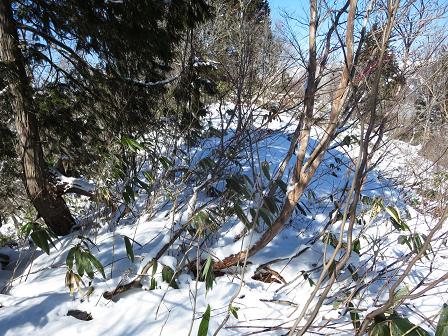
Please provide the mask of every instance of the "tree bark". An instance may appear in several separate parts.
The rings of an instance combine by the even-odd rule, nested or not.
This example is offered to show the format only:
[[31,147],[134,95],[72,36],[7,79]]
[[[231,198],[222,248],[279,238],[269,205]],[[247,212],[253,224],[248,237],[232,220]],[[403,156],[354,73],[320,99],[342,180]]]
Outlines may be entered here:
[[[270,228],[260,237],[256,243],[249,248],[238,253],[229,256],[213,264],[213,270],[221,270],[236,265],[253,256],[270,243],[284,227],[286,223],[290,218],[297,204],[320,164],[336,131],[347,94],[347,90],[349,83],[350,70],[352,65],[353,51],[353,26],[356,4],[355,0],[350,1],[351,8],[349,12],[346,37],[346,61],[339,85],[334,95],[328,125],[325,130],[325,134],[313,150],[309,158],[305,162],[306,152],[311,134],[317,86],[316,74],[317,70],[317,61],[316,38],[318,21],[317,16],[318,5],[316,0],[310,0],[309,42],[309,58],[307,71],[308,75],[304,103],[305,110],[303,127],[299,124],[295,132],[299,143],[295,165],[290,183],[291,189],[287,193],[283,206]],[[336,16],[336,20],[329,33],[329,38],[336,27],[342,14]],[[348,4],[344,4],[340,13],[345,12]],[[322,69],[326,64],[326,60],[321,65]]]
[[22,163],[24,184],[28,195],[38,214],[57,235],[67,235],[74,224],[74,220],[63,198],[59,196],[49,182],[49,176],[43,156],[43,152],[39,136],[35,109],[33,101],[31,84],[26,72],[25,61],[19,46],[19,41],[10,0],[0,0],[0,59],[7,68],[11,107],[15,114],[15,122],[18,139],[17,150]]
[[292,141],[295,142],[299,139],[299,145],[297,157],[291,180],[292,188],[287,194],[281,210],[277,217],[269,229],[260,237],[256,243],[246,250],[239,252],[213,264],[213,270],[221,270],[241,263],[246,258],[251,257],[270,243],[284,227],[286,222],[288,221],[317,167],[312,167],[308,173],[303,171],[303,166],[307,148],[309,141],[315,100],[316,84],[316,71],[317,67],[316,52],[317,9],[317,5],[316,0],[310,1],[309,46],[309,57],[307,85],[304,102],[305,112],[303,129],[300,121]]

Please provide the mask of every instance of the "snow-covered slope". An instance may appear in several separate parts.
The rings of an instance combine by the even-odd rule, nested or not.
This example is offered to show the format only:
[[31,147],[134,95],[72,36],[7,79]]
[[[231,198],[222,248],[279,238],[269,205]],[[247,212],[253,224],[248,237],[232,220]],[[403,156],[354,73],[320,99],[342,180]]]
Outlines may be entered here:
[[[251,258],[245,271],[231,270],[215,279],[214,287],[207,292],[205,282],[194,280],[194,273],[177,267],[195,247],[184,235],[159,259],[155,274],[156,288],[151,290],[150,275],[143,278],[143,288],[129,290],[112,301],[104,298],[102,294],[132,280],[174,235],[173,223],[181,222],[183,214],[173,214],[171,200],[161,198],[149,212],[145,191],[139,192],[132,212],[125,214],[117,227],[111,226],[107,216],[96,219],[101,227],[89,235],[99,250],[89,243],[92,252],[104,266],[106,279],[97,271],[91,284],[85,276],[83,289],[71,297],[65,284],[67,252],[79,241],[78,235],[88,235],[81,231],[60,239],[49,255],[31,247],[19,250],[3,248],[0,252],[11,255],[11,263],[1,274],[0,280],[6,283],[12,277],[8,293],[0,295],[0,335],[180,335],[196,334],[207,305],[211,307],[209,336],[215,332],[228,313],[230,301],[233,297],[233,313],[220,331],[219,335],[285,335],[313,290],[321,269],[325,252],[329,254],[334,249],[321,238],[329,233],[338,234],[341,221],[330,224],[334,208],[334,199],[342,193],[351,175],[357,146],[338,146],[329,152],[301,201],[303,211],[297,211],[288,225],[268,246]],[[355,227],[355,236],[359,238],[360,250],[352,253],[349,263],[356,272],[344,270],[328,296],[310,332],[326,335],[353,335],[353,325],[346,307],[349,302],[357,307],[361,316],[388,297],[387,291],[393,281],[407,265],[412,253],[407,245],[398,243],[405,233],[394,228],[386,211],[376,210],[368,201],[361,203],[359,212],[364,224]],[[413,234],[427,234],[437,221],[428,214],[423,214],[405,202],[413,192],[405,184],[416,177],[408,175],[410,167],[417,161],[420,168],[431,164],[416,156],[417,150],[404,143],[391,141],[380,153],[387,154],[367,179],[363,195],[369,201],[380,197],[384,204],[395,206]],[[448,273],[446,239],[447,225],[436,234],[430,255],[420,260],[400,285],[400,290],[418,293],[430,281],[444,276]],[[419,297],[407,300],[397,310],[432,334],[442,305],[448,302],[448,283],[442,281]],[[202,253],[220,259],[238,251],[254,242],[261,233],[256,231],[249,233],[244,239],[234,242],[234,237],[245,227],[234,218],[201,246]],[[291,128],[285,120],[269,124],[270,131],[258,144],[259,162],[268,161],[271,168],[279,164],[288,149]],[[178,271],[177,278],[178,289],[170,287],[161,278],[164,265]],[[210,138],[196,148],[196,160],[213,151],[220,141]],[[264,282],[252,278],[261,265],[278,281]],[[90,313],[92,320],[85,321],[66,315],[71,309]],[[123,236],[133,238],[134,263],[128,258]],[[201,195],[200,203],[206,201],[205,195]],[[186,204],[191,195],[183,197]]]

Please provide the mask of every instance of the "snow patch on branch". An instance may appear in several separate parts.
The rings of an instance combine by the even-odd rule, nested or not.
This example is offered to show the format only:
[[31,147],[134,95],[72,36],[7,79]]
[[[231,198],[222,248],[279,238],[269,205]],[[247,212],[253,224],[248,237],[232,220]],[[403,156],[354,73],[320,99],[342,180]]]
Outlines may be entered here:
[[0,91],[0,97],[4,95],[4,93],[5,95],[9,87],[9,85],[8,85],[1,90]]
[[154,82],[149,82],[131,79],[129,77],[127,80],[133,83],[144,86],[149,87],[165,85],[170,83],[174,81],[180,77],[180,75],[176,75],[176,76],[166,79]]
[[200,58],[195,57],[193,65],[193,67],[210,67],[216,70],[217,69],[217,65],[221,64],[220,63],[216,61],[210,60],[207,61],[199,59]]
[[68,177],[64,175],[55,169],[51,169],[50,173],[55,177],[55,183],[56,187],[64,193],[74,192],[86,195],[93,194],[95,191],[96,187],[94,183],[90,182],[83,178]]

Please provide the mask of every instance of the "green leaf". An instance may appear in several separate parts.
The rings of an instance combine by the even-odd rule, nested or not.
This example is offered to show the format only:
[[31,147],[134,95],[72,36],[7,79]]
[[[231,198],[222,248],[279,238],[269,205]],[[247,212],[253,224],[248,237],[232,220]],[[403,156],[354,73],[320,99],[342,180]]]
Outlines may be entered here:
[[168,266],[164,266],[162,270],[162,277],[163,281],[167,282],[172,288],[177,289],[179,288],[174,277],[175,276],[175,272]]
[[87,243],[84,241],[86,240],[95,247],[96,247],[97,250],[100,251],[98,246],[88,237],[83,236],[79,235],[78,234],[78,238],[85,244],[87,248],[89,248]]
[[409,336],[429,336],[429,333],[422,328],[412,323],[406,318],[400,316],[393,312],[387,319],[384,315],[375,319],[374,325],[369,335],[370,336],[400,336],[404,335]]
[[[418,234],[411,234],[408,236],[404,235],[400,235],[397,240],[397,242],[401,245],[402,245],[406,244],[412,252],[416,253],[420,252],[426,239],[426,237],[422,235]],[[424,250],[424,256],[428,259],[429,259],[428,252]],[[427,249],[427,250],[432,251],[432,249],[430,245]]]
[[126,136],[122,136],[121,140],[121,144],[125,147],[134,152],[144,149],[142,148],[144,147],[135,140],[131,138]]
[[394,305],[399,304],[402,299],[406,298],[406,297],[409,293],[409,289],[406,285],[395,292],[394,295],[393,299]]
[[250,177],[246,175],[241,175],[240,177],[245,185],[247,186],[248,185],[252,187],[254,186],[254,185]]
[[157,282],[155,278],[153,277],[152,277],[150,282],[150,286],[149,290],[153,290],[157,288]]
[[393,217],[398,223],[401,219],[398,210],[394,207],[392,206],[388,206],[385,208],[391,217]]
[[164,169],[167,169],[173,166],[174,166],[174,164],[171,160],[164,156],[160,156],[162,157],[159,157],[159,161],[162,165]]
[[66,272],[65,283],[66,287],[70,288],[69,289],[70,295],[72,296],[74,292],[74,285],[72,281],[72,277],[73,271],[70,270]]
[[340,145],[343,146],[349,146],[351,143],[351,137],[350,135],[346,135],[342,141],[341,141]]
[[398,211],[395,207],[391,206],[387,206],[385,209],[388,214],[390,215],[392,224],[397,230],[401,231],[406,230],[410,231],[409,227],[408,226],[401,218]]
[[75,251],[77,248],[77,246],[76,246],[72,248],[71,248],[68,253],[66,259],[66,264],[69,269],[70,270],[74,269],[73,268],[74,255]]
[[77,269],[77,273],[82,277],[84,274],[84,269],[82,261],[81,249],[80,249],[78,245],[78,248],[76,248],[74,253],[75,257],[76,265]]
[[52,240],[51,238],[52,232],[50,229],[41,229],[40,231],[42,235],[42,237],[48,242],[46,243],[51,243],[52,246],[55,247],[55,245]]
[[410,322],[407,318],[401,317],[392,314],[390,322],[390,330],[392,335],[397,336],[403,335],[410,336],[429,336],[429,333],[422,328]]
[[125,188],[124,193],[123,191],[123,196],[125,203],[129,204],[135,201],[135,194],[133,188],[129,185],[128,184]]
[[207,336],[208,332],[210,317],[210,305],[208,305],[206,310],[203,316],[199,326],[198,333],[197,335],[200,336]]
[[152,183],[155,179],[153,175],[148,171],[144,171],[146,172],[143,172],[144,177],[148,180],[148,182]]
[[238,319],[238,315],[237,313],[239,309],[238,307],[230,306],[229,308],[229,312],[237,319]]
[[226,179],[226,188],[231,190],[235,192],[238,195],[244,196],[245,198],[249,199],[251,195],[248,188],[247,187],[246,183],[251,183],[250,179],[247,176],[243,175],[231,175],[230,177]]
[[148,184],[141,180],[140,180],[136,175],[133,179],[134,184],[145,190],[150,191],[150,186]]
[[260,208],[259,210],[259,214],[265,223],[266,225],[271,226],[272,222],[271,217],[270,219],[270,214],[268,210],[264,208]]
[[249,212],[251,216],[251,220],[253,224],[253,225],[257,226],[259,222],[259,215],[257,215],[256,210],[253,208],[249,208]]
[[82,254],[83,264],[85,271],[89,278],[92,279],[94,278],[94,274],[92,266],[89,255],[90,255],[90,252],[83,252]]
[[49,230],[45,230],[43,231],[47,241],[55,248],[56,248],[56,247],[52,239],[51,238],[52,236],[57,238],[58,237],[54,235],[50,229]]
[[233,191],[238,194],[242,193],[242,190],[240,184],[235,181],[235,177],[234,176],[230,176],[230,177],[226,179],[226,189],[229,189]]
[[90,253],[89,252],[88,257],[94,267],[100,272],[104,279],[105,278],[106,278],[103,266],[100,261],[96,258]]
[[304,278],[304,279],[308,281],[310,285],[310,287],[312,287],[316,284],[315,283],[311,278],[309,273],[305,271],[302,270],[301,272]]
[[195,215],[193,219],[193,225],[194,223],[196,229],[198,229],[202,231],[210,226],[212,222],[210,216],[209,212],[206,210],[202,210]]
[[247,217],[243,211],[241,207],[238,203],[235,203],[233,208],[238,218],[244,224],[247,229],[250,229],[252,226]]
[[391,336],[391,333],[388,325],[387,322],[379,322],[381,323],[376,323],[372,329],[369,334],[369,336]]
[[360,240],[359,239],[355,239],[353,243],[353,251],[358,254],[360,254],[361,246]]
[[269,163],[267,161],[263,161],[261,165],[261,166],[263,173],[268,180],[272,179],[271,178],[269,166]]
[[49,248],[48,240],[47,239],[48,235],[42,230],[37,230],[39,231],[33,231],[31,234],[31,238],[36,245],[40,248],[46,253],[49,254],[50,249]]
[[444,304],[441,311],[440,316],[436,329],[435,336],[444,336],[448,335],[448,304]]
[[157,271],[158,264],[156,260],[157,259],[153,259],[152,264],[152,276],[153,278],[156,273]]
[[90,278],[93,273],[93,269],[91,263],[91,262],[88,257],[88,254],[91,252],[85,253],[84,251],[82,252],[81,253],[81,261],[80,261],[82,265],[83,273],[87,274]]
[[202,278],[205,282],[206,288],[206,292],[213,287],[214,279],[215,279],[213,271],[213,261],[211,257],[209,255],[205,264],[202,272]]
[[210,268],[212,264],[212,260],[211,256],[208,256],[206,263],[204,266],[202,274],[202,277],[204,280],[210,270]]
[[275,213],[279,210],[278,209],[276,202],[276,199],[273,197],[264,196],[263,199],[263,203],[264,207],[270,211],[271,213]]
[[20,228],[20,230],[21,234],[25,237],[28,237],[33,229],[34,225],[34,222],[28,222]]
[[335,310],[340,308],[340,307],[344,302],[344,300],[340,298],[338,299],[337,297],[333,302],[332,306]]
[[309,283],[310,287],[311,287],[315,286],[315,282],[310,278],[312,277],[308,277],[307,279]]
[[408,244],[409,247],[408,240],[408,239],[406,235],[400,235],[397,240],[397,243],[401,245]]
[[415,234],[411,236],[411,238],[413,242],[414,247],[417,253],[418,252],[420,251],[422,246],[423,246],[423,242],[422,239],[419,234]]
[[134,262],[134,254],[131,242],[128,236],[123,236],[125,244],[127,255],[131,262]]
[[357,330],[360,328],[361,324],[360,316],[357,309],[355,307],[352,302],[349,302],[348,306],[349,306],[350,317],[352,321],[353,327],[354,325],[355,330]]
[[323,237],[322,239],[324,243],[328,244],[333,247],[334,247],[335,249],[338,244],[338,238],[331,232],[326,232]]
[[373,203],[373,199],[371,197],[364,195],[361,198],[361,203],[365,205],[372,205]]
[[[411,237],[413,243],[414,251],[415,253],[419,253],[422,249],[424,243],[427,238],[425,235],[415,234],[411,235]],[[426,251],[424,251],[424,256],[429,260],[428,252]],[[432,252],[432,248],[430,244],[429,245],[427,249],[428,250]]]

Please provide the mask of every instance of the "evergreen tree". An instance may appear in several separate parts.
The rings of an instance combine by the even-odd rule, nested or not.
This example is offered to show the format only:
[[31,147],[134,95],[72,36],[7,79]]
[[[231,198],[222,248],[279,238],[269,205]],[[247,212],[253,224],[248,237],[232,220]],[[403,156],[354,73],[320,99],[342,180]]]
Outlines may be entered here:
[[[177,92],[180,97],[184,96],[187,91],[191,105],[200,119],[206,112],[203,108],[199,107],[207,96],[235,102],[239,122],[243,118],[241,108],[242,104],[249,103],[254,96],[262,96],[264,91],[262,87],[267,75],[274,67],[271,57],[276,53],[272,51],[275,45],[270,25],[270,9],[267,1],[261,0],[254,1],[212,0],[214,11],[213,19],[192,32],[189,43],[191,47],[186,68],[191,69],[185,72],[184,81]],[[197,125],[197,118],[188,113],[184,113],[183,125]],[[187,73],[191,77],[187,80]]]
[[[354,84],[358,86],[359,92],[367,92],[372,85],[374,79],[374,75],[378,68],[379,56],[380,51],[379,47],[382,31],[375,24],[369,32],[368,32],[359,57],[359,63],[354,80]],[[379,101],[381,102],[378,111],[381,115],[381,107],[392,104],[395,96],[405,82],[404,76],[401,72],[398,65],[395,54],[392,48],[388,46],[384,56],[383,64],[381,66],[381,79],[379,87]],[[362,111],[368,101],[368,97],[366,101],[361,101]]]
[[[205,19],[209,10],[208,5],[202,0],[187,1],[183,0],[162,1],[154,0],[135,0],[116,2],[101,0],[79,1],[75,0],[53,1],[48,0],[22,1],[0,0],[0,59],[6,78],[7,92],[6,97],[15,116],[15,130],[18,141],[18,156],[21,160],[26,191],[38,214],[56,234],[63,235],[69,233],[74,221],[60,193],[52,186],[41,140],[53,128],[56,132],[56,126],[62,123],[63,134],[69,128],[84,130],[86,122],[71,112],[76,111],[74,104],[84,94],[90,97],[89,105],[94,109],[97,105],[93,99],[102,99],[106,107],[106,100],[117,90],[120,97],[131,90],[134,94],[120,114],[108,115],[107,108],[102,109],[100,115],[96,116],[98,127],[117,125],[117,132],[132,130],[132,126],[144,120],[151,120],[151,105],[163,91],[159,89],[169,72],[175,46],[181,38],[186,29]],[[81,138],[72,133],[63,135],[61,139],[70,139],[70,146],[78,145]],[[54,123],[47,128],[41,123],[42,119]],[[43,84],[37,73],[45,74]]]

